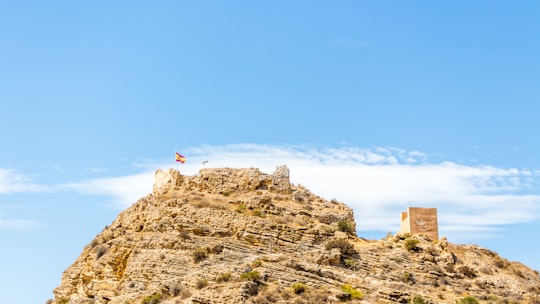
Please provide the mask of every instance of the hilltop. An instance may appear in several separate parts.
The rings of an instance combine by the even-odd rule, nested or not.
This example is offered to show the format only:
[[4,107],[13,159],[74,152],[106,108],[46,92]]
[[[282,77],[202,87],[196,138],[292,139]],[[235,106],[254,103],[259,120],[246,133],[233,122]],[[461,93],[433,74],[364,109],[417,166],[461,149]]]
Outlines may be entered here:
[[141,199],[125,210],[87,245],[76,260],[63,274],[61,284],[54,291],[54,304],[128,303],[333,303],[349,301],[359,303],[453,303],[477,299],[491,303],[540,303],[540,278],[538,273],[518,262],[510,262],[492,251],[473,245],[452,244],[445,238],[434,241],[423,235],[395,234],[380,240],[367,240],[357,236],[353,210],[341,202],[321,198],[302,186],[290,184],[288,167],[280,166],[271,176],[255,168],[243,169],[219,168],[201,170],[196,176],[185,176],[173,169],[156,171],[153,193]]

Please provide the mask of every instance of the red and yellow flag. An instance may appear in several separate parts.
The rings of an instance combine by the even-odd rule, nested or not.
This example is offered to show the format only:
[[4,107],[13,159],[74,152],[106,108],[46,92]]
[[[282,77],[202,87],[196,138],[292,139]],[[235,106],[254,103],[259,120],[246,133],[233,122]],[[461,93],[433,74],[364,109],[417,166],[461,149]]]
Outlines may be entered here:
[[186,159],[187,158],[183,156],[177,152],[176,153],[176,162],[178,162],[185,163]]

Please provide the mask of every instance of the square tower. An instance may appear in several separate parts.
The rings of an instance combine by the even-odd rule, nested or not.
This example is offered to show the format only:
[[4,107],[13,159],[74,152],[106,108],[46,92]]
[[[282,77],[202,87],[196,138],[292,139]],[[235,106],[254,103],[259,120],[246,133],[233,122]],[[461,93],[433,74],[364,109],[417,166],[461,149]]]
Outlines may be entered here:
[[401,224],[400,233],[421,234],[426,235],[433,240],[438,240],[438,229],[437,208],[408,207],[406,212],[401,212]]

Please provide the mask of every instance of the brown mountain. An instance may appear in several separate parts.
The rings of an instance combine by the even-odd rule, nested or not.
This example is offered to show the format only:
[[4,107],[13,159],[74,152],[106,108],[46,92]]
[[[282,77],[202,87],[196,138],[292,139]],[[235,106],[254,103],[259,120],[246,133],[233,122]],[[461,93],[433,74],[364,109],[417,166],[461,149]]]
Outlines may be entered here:
[[183,176],[176,170],[157,171],[153,194],[143,198],[124,211],[87,246],[78,258],[63,274],[61,285],[54,290],[55,298],[52,302],[77,304],[92,303],[324,303],[352,302],[356,303],[488,303],[540,303],[540,278],[538,273],[517,262],[510,262],[491,251],[477,246],[451,244],[444,238],[435,242],[422,235],[390,235],[383,240],[369,241],[356,236],[352,209],[337,201],[323,199],[299,185],[290,185],[288,168],[282,165],[271,176],[256,169],[202,169],[197,176]]

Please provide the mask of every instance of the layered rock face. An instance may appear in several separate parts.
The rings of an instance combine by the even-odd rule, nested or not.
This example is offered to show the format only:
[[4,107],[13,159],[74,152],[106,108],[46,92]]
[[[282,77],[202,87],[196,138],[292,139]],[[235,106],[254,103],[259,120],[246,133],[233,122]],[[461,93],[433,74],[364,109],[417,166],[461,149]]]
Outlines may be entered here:
[[61,285],[54,290],[54,303],[122,303],[336,303],[342,301],[354,301],[368,303],[406,303],[419,296],[427,303],[454,303],[467,295],[483,299],[510,299],[527,303],[540,303],[540,279],[537,273],[518,263],[506,261],[491,251],[474,246],[450,245],[444,238],[435,243],[423,236],[395,235],[379,241],[367,241],[356,236],[353,210],[336,200],[328,201],[289,181],[289,169],[283,165],[270,175],[255,169],[202,169],[197,176],[183,176],[177,170],[157,171],[153,194],[143,198],[124,211],[87,246],[79,257],[63,274]]

